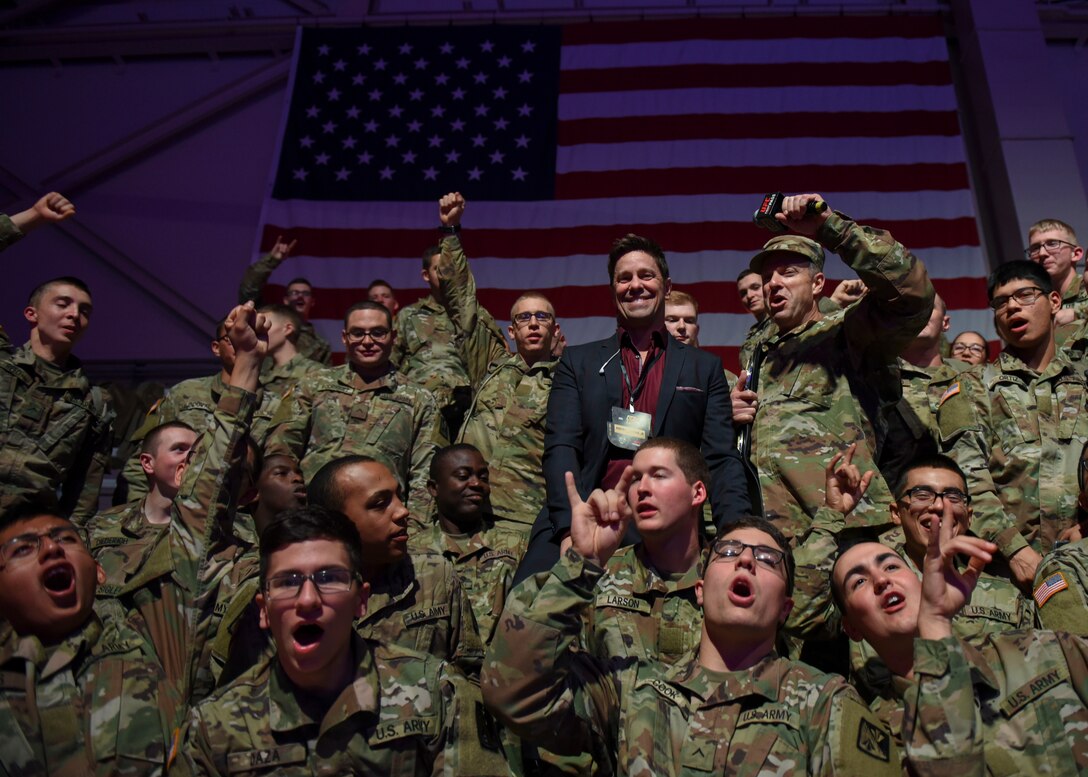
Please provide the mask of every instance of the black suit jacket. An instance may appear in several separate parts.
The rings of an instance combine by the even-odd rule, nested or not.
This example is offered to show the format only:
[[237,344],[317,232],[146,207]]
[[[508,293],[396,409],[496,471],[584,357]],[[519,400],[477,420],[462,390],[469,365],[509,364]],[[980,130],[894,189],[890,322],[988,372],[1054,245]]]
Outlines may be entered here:
[[[570,510],[563,473],[572,471],[583,499],[598,486],[606,471],[609,448],[606,425],[611,419],[611,407],[620,406],[623,393],[617,335],[603,340],[566,349],[554,372],[546,419],[543,465],[547,490],[547,513],[554,533],[570,529]],[[744,470],[734,440],[729,390],[720,360],[708,352],[682,344],[667,334],[664,370],[651,436],[684,439],[700,448],[711,472],[711,483],[707,484],[715,522],[719,526],[751,512]]]

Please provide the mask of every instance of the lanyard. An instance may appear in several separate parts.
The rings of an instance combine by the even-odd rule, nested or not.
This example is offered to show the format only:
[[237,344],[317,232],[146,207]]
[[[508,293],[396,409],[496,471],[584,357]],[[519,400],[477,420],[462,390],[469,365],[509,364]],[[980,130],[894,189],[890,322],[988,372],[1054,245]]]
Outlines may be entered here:
[[620,368],[629,397],[628,410],[633,412],[635,409],[634,404],[643,389],[650,369],[663,353],[665,349],[658,349],[642,368],[640,372],[640,377],[637,384],[633,388],[621,354]]

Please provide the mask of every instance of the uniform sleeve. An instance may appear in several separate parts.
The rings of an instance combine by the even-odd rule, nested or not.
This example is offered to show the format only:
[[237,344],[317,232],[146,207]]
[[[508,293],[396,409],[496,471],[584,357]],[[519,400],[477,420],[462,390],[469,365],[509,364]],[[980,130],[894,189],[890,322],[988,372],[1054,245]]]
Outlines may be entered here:
[[976,705],[970,665],[961,643],[954,636],[941,640],[915,640],[914,663],[915,685],[906,693],[903,723],[903,736],[908,764],[912,772],[937,777],[985,777],[984,730]]
[[1005,510],[991,476],[990,463],[993,436],[989,396],[980,371],[970,370],[959,375],[946,391],[939,403],[937,413],[941,450],[955,460],[965,474],[973,510],[971,529],[977,535],[996,544],[1006,559],[1027,546],[1013,517]]
[[825,506],[817,510],[807,534],[793,552],[795,564],[794,605],[786,625],[788,633],[802,639],[829,639],[839,632],[841,618],[831,596],[830,585],[831,572],[836,557],[838,537],[845,527],[845,517],[840,513]]
[[468,595],[451,565],[449,572],[451,642],[448,654],[452,663],[467,677],[478,678],[483,660],[484,648]]
[[830,777],[898,777],[902,774],[901,755],[892,735],[870,710],[854,689],[840,679],[840,685],[833,694],[827,716],[805,712],[804,716],[819,736],[824,736],[825,744],[819,763],[823,766],[813,772]]
[[595,586],[604,571],[589,564],[572,549],[547,573],[529,579],[512,591],[486,655],[480,681],[484,699],[499,719],[516,734],[557,754],[606,753],[615,761],[619,703],[616,682],[599,661],[586,653],[570,649],[580,641],[586,611],[592,604]]
[[313,396],[313,388],[310,381],[304,377],[295,388],[291,397],[285,397],[270,422],[270,427],[264,447],[264,454],[266,458],[279,455],[287,456],[299,463],[304,458],[312,424]]
[[1081,579],[1074,570],[1065,565],[1061,558],[1062,553],[1046,555],[1038,567],[1034,583],[1034,594],[1036,622],[1039,627],[1051,630],[1068,632],[1082,636],[1088,636],[1088,611]]
[[847,336],[861,352],[876,353],[893,360],[925,325],[932,311],[935,293],[923,263],[884,230],[860,225],[833,212],[817,234],[818,241],[827,248],[837,253],[858,275],[868,289],[866,296],[845,313]]
[[415,435],[411,445],[411,464],[409,476],[408,509],[416,517],[425,518],[430,516],[432,508],[432,499],[427,488],[431,461],[438,448],[445,443],[442,437],[439,424],[441,419],[436,404],[428,392],[420,391],[413,408],[415,431]]
[[[455,234],[443,238],[440,271],[441,288],[446,300],[445,309],[457,332],[456,340],[460,356],[468,374],[471,385],[475,390],[487,375],[491,362],[507,353],[506,341],[496,329],[493,320],[478,304],[476,283],[459,239]],[[484,317],[491,320],[491,326],[479,326]]]
[[24,233],[14,224],[10,217],[5,214],[0,214],[0,251],[7,249],[16,242],[24,237]]
[[245,269],[239,288],[238,295],[239,304],[243,304],[248,301],[253,301],[256,305],[261,303],[262,291],[270,276],[279,264],[269,253]]
[[189,719],[182,731],[180,752],[173,765],[168,772],[171,777],[178,775],[185,777],[202,777],[226,774],[225,770],[221,770],[216,762],[213,744],[204,720],[199,709],[195,709],[190,712]]
[[77,525],[81,525],[97,514],[101,486],[106,472],[109,468],[109,460],[112,449],[112,425],[115,415],[105,390],[95,387],[92,391],[91,398],[95,411],[87,436],[62,488],[61,509],[65,511]]

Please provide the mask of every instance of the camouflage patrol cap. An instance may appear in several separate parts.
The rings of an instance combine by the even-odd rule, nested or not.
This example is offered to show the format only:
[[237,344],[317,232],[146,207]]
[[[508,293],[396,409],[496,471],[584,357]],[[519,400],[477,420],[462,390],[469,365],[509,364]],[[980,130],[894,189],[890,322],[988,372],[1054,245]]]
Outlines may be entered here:
[[761,272],[761,267],[764,261],[773,254],[780,252],[794,253],[813,263],[819,272],[823,270],[825,258],[824,250],[818,243],[808,238],[796,235],[779,235],[768,240],[764,245],[762,250],[751,259],[749,267],[756,272]]

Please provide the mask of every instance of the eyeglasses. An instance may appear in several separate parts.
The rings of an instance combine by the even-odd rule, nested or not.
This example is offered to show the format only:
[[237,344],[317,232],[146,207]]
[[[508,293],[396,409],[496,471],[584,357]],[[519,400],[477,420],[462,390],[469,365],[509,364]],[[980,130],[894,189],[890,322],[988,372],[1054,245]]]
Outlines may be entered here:
[[285,292],[285,298],[294,298],[298,297],[305,298],[310,298],[313,294],[312,290],[301,290],[298,289],[294,290],[289,290]]
[[951,347],[951,351],[953,354],[970,353],[977,355],[982,355],[986,353],[986,345],[980,344],[954,343]]
[[938,492],[927,486],[916,486],[906,491],[900,500],[907,502],[913,507],[923,508],[932,505],[938,497],[954,505],[970,504],[970,496],[958,489],[948,489]]
[[536,311],[532,312],[523,312],[518,314],[513,317],[514,322],[519,326],[528,325],[534,318],[540,325],[549,325],[555,320],[555,316],[551,313],[544,311]]
[[1067,241],[1056,239],[1049,239],[1038,243],[1031,244],[1024,252],[1026,257],[1031,258],[1039,255],[1044,247],[1047,251],[1047,253],[1052,255],[1064,246],[1068,246],[1076,249],[1076,245]]
[[1081,491],[1084,491],[1088,482],[1088,458],[1084,458],[1079,462],[1078,471],[1078,484]]
[[47,537],[52,543],[63,547],[81,550],[85,550],[81,537],[76,529],[70,526],[57,526],[47,531],[36,533],[26,533],[13,538],[0,547],[0,558],[5,566],[22,564],[36,557],[40,550],[42,539]]
[[712,560],[722,559],[733,561],[743,554],[745,549],[751,550],[755,561],[771,569],[776,569],[786,556],[782,550],[762,545],[752,545],[735,540],[723,539],[715,542],[712,551]]
[[294,599],[299,596],[306,581],[311,581],[322,597],[345,593],[351,590],[353,584],[358,578],[356,574],[350,570],[340,567],[331,567],[318,570],[308,575],[298,572],[288,572],[268,578],[265,584],[265,590],[269,600],[285,600]]
[[988,306],[996,312],[1001,312],[1007,305],[1010,299],[1014,300],[1020,305],[1025,307],[1035,304],[1039,297],[1046,293],[1038,287],[1030,286],[1018,290],[1010,295],[1003,295],[992,299]]
[[370,330],[356,329],[349,330],[347,333],[347,338],[350,343],[360,343],[368,338],[375,342],[383,342],[390,336],[391,330],[387,328],[375,328]]

